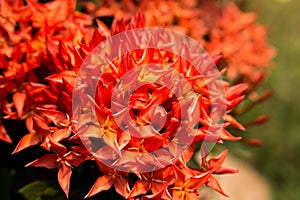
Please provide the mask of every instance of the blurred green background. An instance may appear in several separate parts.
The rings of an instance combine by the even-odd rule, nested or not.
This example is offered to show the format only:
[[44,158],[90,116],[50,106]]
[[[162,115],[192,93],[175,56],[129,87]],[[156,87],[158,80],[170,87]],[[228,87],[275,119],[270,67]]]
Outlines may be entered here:
[[266,114],[270,116],[270,120],[266,123],[257,127],[249,129],[245,134],[248,136],[259,138],[265,142],[263,146],[254,149],[250,147],[246,147],[239,144],[232,144],[234,149],[230,152],[235,152],[240,158],[245,159],[256,167],[261,174],[268,180],[272,187],[272,200],[281,200],[285,199],[292,200],[300,200],[300,106],[299,102],[300,98],[300,14],[300,0],[252,0],[247,2],[247,6],[243,10],[254,11],[258,12],[258,22],[268,25],[269,33],[268,38],[270,43],[277,48],[277,56],[274,61],[273,68],[265,83],[262,87],[266,89],[271,88],[274,93],[271,99],[257,106],[249,115]]

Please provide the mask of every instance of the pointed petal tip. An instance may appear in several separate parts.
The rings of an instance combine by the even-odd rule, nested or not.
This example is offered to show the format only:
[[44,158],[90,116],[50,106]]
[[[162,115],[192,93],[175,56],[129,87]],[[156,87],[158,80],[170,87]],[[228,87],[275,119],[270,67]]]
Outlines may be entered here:
[[11,154],[12,155],[16,154],[17,152],[15,148]]

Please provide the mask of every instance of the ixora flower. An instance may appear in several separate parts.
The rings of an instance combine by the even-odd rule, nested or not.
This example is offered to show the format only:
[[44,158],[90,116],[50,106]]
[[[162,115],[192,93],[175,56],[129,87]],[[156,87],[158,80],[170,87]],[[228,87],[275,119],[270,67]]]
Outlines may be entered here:
[[151,1],[143,0],[138,2],[132,1],[106,1],[92,5],[82,0],[82,4],[86,6],[86,11],[94,15],[100,19],[105,19],[109,17],[119,19],[124,18],[128,21],[138,10],[142,10],[146,17],[145,26],[162,26],[169,27],[190,36],[200,42],[209,53],[222,51],[223,57],[228,65],[227,68],[227,78],[230,80],[235,80],[241,75],[245,75],[249,78],[253,77],[253,73],[258,73],[261,67],[268,67],[271,59],[275,56],[275,50],[266,43],[266,27],[256,23],[256,14],[252,12],[246,13],[241,12],[239,8],[233,3],[222,3],[216,0],[204,0],[198,1],[194,0],[188,1],[181,0],[173,1],[166,0],[162,1]]
[[[199,1],[193,0],[189,1],[181,0],[171,1],[173,0],[153,1],[142,0],[140,1],[117,1],[111,0],[100,2],[96,4],[84,1],[80,1],[86,12],[104,21],[110,25],[113,19],[122,19],[129,20],[138,10],[142,10],[146,17],[145,25],[150,27],[155,26],[161,26],[173,29],[185,34],[197,40],[208,52],[211,56],[222,52],[222,58],[218,65],[219,70],[226,68],[223,78],[231,83],[248,83],[248,88],[245,94],[247,101],[243,102],[239,109],[234,108],[233,114],[240,115],[248,111],[255,105],[266,99],[271,95],[271,91],[257,92],[258,87],[267,75],[270,64],[276,53],[275,49],[267,43],[266,37],[267,33],[267,28],[263,25],[256,24],[256,14],[253,12],[244,13],[233,3],[225,3],[224,1],[212,0],[203,0]],[[256,120],[253,121],[246,124],[254,124]]]
[[[211,59],[202,48],[196,48],[198,43],[181,35],[180,37],[174,32],[161,29],[142,29],[145,19],[139,14],[126,26],[123,21],[113,26],[111,33],[106,27],[102,26],[95,30],[91,40],[84,40],[68,54],[71,59],[73,67],[47,77],[48,83],[47,87],[39,91],[41,95],[46,97],[49,104],[36,108],[29,134],[25,135],[16,147],[14,153],[39,143],[42,148],[55,153],[45,155],[26,166],[58,168],[58,180],[67,197],[72,169],[87,160],[96,161],[102,174],[86,197],[97,194],[114,186],[116,192],[128,199],[171,199],[179,197],[183,199],[192,199],[197,197],[197,189],[204,184],[224,194],[217,181],[211,176],[219,172],[226,153],[221,154],[220,162],[206,159],[212,145],[227,140],[240,140],[225,129],[230,123],[243,131],[245,128],[230,115],[230,111],[243,100],[247,85],[243,84],[232,86],[221,79],[221,75],[214,65],[221,58],[218,54]],[[193,157],[196,144],[201,144],[201,169],[188,168],[187,162]],[[64,66],[67,61],[62,57],[58,57],[58,65]],[[236,171],[224,168],[223,172],[234,172]],[[65,45],[62,41],[58,48],[63,49]],[[177,46],[177,39],[182,42]],[[68,147],[63,145],[67,141]]]
[[[2,119],[9,120],[27,120],[27,127],[29,130],[32,123],[32,117],[35,112],[37,107],[44,107],[49,102],[39,90],[44,90],[46,86],[44,78],[52,74],[69,68],[67,63],[63,66],[56,64],[56,57],[50,57],[55,53],[59,53],[64,59],[69,60],[68,56],[63,53],[65,49],[70,45],[77,45],[83,35],[88,36],[90,26],[92,22],[92,18],[85,14],[74,11],[76,1],[55,1],[45,4],[41,3],[36,0],[18,1],[3,0],[0,5],[0,37],[0,80],[1,108],[2,118],[0,124],[0,139],[11,143],[12,141],[7,133]],[[64,40],[66,46],[60,47],[58,44],[60,40]]]
[[[1,72],[0,77],[1,108],[0,139],[8,142],[12,142],[5,128],[5,120],[25,121],[26,129],[12,154],[33,146],[39,145],[46,153],[25,166],[40,167],[58,170],[57,176],[59,184],[68,198],[72,172],[87,163],[96,167],[98,176],[94,178],[95,182],[90,191],[86,191],[86,198],[96,195],[100,195],[107,190],[116,193],[123,199],[198,199],[198,189],[205,185],[226,196],[214,175],[226,173],[234,173],[238,170],[222,167],[228,150],[213,158],[209,153],[215,145],[220,145],[226,140],[238,141],[242,138],[229,133],[228,126],[244,131],[245,127],[235,119],[236,108],[259,80],[248,81],[240,78],[236,83],[221,79],[227,74],[226,69],[219,70],[216,65],[220,67],[226,58],[219,53],[208,55],[198,42],[173,30],[161,28],[146,28],[147,21],[142,13],[138,13],[130,19],[124,14],[124,20],[114,20],[109,28],[100,20],[104,18],[95,19],[96,28],[92,28],[93,20],[91,16],[75,11],[75,1],[52,1],[44,3],[35,0],[17,1],[6,0],[1,6],[1,11],[6,9],[6,15],[1,14],[0,34],[4,37],[0,41]],[[188,162],[198,155],[201,161],[198,168],[189,167]],[[187,10],[195,5],[186,5],[184,16],[192,14]],[[203,16],[219,18],[209,12],[205,10]],[[152,19],[152,23],[157,26],[161,24]],[[215,21],[208,26],[209,30],[215,25]],[[257,102],[265,98],[257,96]],[[90,3],[86,10],[93,9]],[[262,117],[254,123],[262,122]],[[147,18],[149,13],[145,9]],[[174,5],[170,2],[165,5]],[[180,24],[186,24],[180,20]]]

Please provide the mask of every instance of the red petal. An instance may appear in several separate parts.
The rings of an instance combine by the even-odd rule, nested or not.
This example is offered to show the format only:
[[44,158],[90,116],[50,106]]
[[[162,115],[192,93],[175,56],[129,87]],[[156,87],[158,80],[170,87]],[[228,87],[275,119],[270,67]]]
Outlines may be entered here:
[[14,154],[28,147],[38,144],[41,140],[40,134],[33,133],[29,133],[24,136],[23,137],[19,142],[12,154]]
[[68,151],[66,147],[63,145],[53,140],[54,139],[50,137],[49,139],[50,139],[51,148],[53,151],[59,155],[59,157],[63,157],[67,152]]
[[243,138],[241,137],[236,137],[230,134],[227,130],[223,129],[221,134],[219,138],[219,139],[224,140],[228,140],[235,141],[240,140]]
[[45,132],[45,130],[48,131],[49,129],[49,128],[45,120],[46,119],[44,119],[40,116],[36,114],[34,114],[33,119],[33,130],[34,130],[38,132]]
[[71,135],[71,131],[69,127],[66,127],[66,128],[55,130],[55,131],[52,135],[51,137],[56,141],[58,142],[69,137]]
[[2,38],[3,36],[4,41],[11,41],[8,33],[5,28],[2,27],[4,26],[0,26],[0,34]]
[[46,80],[52,81],[60,83],[63,83],[63,79],[61,78],[63,78],[69,81],[70,82],[72,82],[76,76],[75,72],[74,71],[70,71],[66,70],[58,74],[54,74],[47,77],[46,76]]
[[109,37],[110,35],[110,31],[104,23],[97,19],[96,20],[98,29],[97,29],[99,32],[102,38],[104,38],[104,39]]
[[227,114],[226,116],[225,114],[225,121],[229,122],[233,126],[236,128],[240,129],[240,130],[244,131],[247,129],[233,117],[232,116]]
[[68,198],[70,184],[70,180],[72,173],[72,172],[71,168],[67,166],[64,164],[62,164],[61,167],[58,172],[58,181],[62,189],[67,197]]
[[236,173],[240,170],[236,169],[227,167],[221,167],[215,171],[214,174],[227,174]]
[[245,96],[245,95],[241,96],[240,96],[230,101],[229,102],[227,106],[228,107],[227,110],[229,110],[233,108],[244,100]]
[[103,147],[98,150],[94,153],[93,152],[93,157],[94,155],[95,159],[102,161],[106,161],[108,160],[108,156],[106,155],[109,155],[109,159],[115,160],[116,159],[119,157],[117,153],[114,148],[111,147],[107,145]]
[[18,44],[14,47],[11,57],[11,60],[18,62],[22,59],[23,55],[22,51],[22,47],[20,43]]
[[74,48],[74,52],[75,64],[74,70],[77,74],[78,72],[80,67],[83,62],[83,58],[82,57],[76,48]]
[[24,104],[26,99],[26,94],[18,91],[16,93],[15,92],[13,96],[13,100],[18,116],[20,117],[22,116]]
[[249,145],[254,146],[259,146],[263,145],[263,142],[261,140],[253,138],[249,139],[245,139],[241,141]]
[[191,145],[184,151],[183,156],[184,160],[187,162],[191,159],[194,153],[195,145],[191,144],[193,145]]
[[34,132],[33,125],[33,116],[31,115],[26,119],[26,123],[25,121],[26,125],[26,127],[29,132]]
[[66,118],[66,115],[63,113],[53,109],[48,109],[40,107],[37,107],[36,110],[41,111],[43,115],[52,121],[55,125],[59,126],[59,123],[63,122]]
[[96,180],[96,181],[92,188],[91,189],[85,197],[86,198],[94,195],[102,191],[110,189],[113,184],[113,181],[111,177],[112,176],[104,175],[100,177]]
[[132,198],[139,195],[144,194],[146,194],[149,188],[149,182],[148,182],[144,180],[140,180],[136,182],[128,197],[126,198]]
[[80,154],[74,153],[76,152],[72,152],[64,159],[68,161],[68,163],[75,167],[79,166],[82,163],[89,158],[88,156]]
[[0,140],[4,141],[8,143],[12,143],[12,141],[8,134],[7,133],[5,128],[3,124],[1,122],[0,125]]
[[62,77],[63,82],[64,90],[65,91],[70,95],[72,95],[74,82],[74,79],[69,79]]
[[160,189],[159,192],[153,192],[153,194],[151,195],[145,195],[143,199],[146,200],[159,200],[163,199],[166,200],[170,200],[174,199],[171,195],[166,187],[166,186],[159,184],[160,185]]
[[157,131],[163,128],[166,122],[170,120],[167,120],[167,114],[166,110],[161,106],[159,105],[155,105],[151,108],[150,109],[150,116],[151,122]]
[[59,54],[57,55],[63,62],[68,63],[69,63],[71,58],[70,57],[68,48],[66,44],[67,43],[65,43],[61,41],[59,43]]
[[61,106],[65,108],[64,110],[71,112],[72,110],[72,96],[71,96],[64,91],[60,94],[62,96],[60,96],[61,98],[59,104],[58,102],[59,106]]
[[214,171],[221,167],[221,166],[225,159],[228,152],[227,148],[226,150],[224,150],[221,154],[214,158],[210,159],[208,163],[211,170]]
[[209,180],[206,184],[207,186],[215,190],[223,195],[227,197],[229,197],[223,190],[220,185],[217,179],[215,179],[212,175]]
[[226,97],[228,100],[232,100],[236,98],[242,94],[247,90],[248,86],[248,84],[246,83],[243,83],[229,87],[227,91],[226,92]]
[[37,167],[44,167],[50,169],[56,168],[58,165],[57,159],[57,155],[55,154],[48,154],[46,155],[45,155],[27,164],[26,167],[30,166]]
[[123,133],[119,136],[118,141],[118,142],[120,149],[122,149],[129,143],[131,138],[130,134],[129,134],[126,132],[121,132]]
[[183,191],[174,190],[173,193],[173,199],[175,199],[178,200],[176,199],[181,200],[185,200],[185,192]]
[[127,178],[122,176],[121,176],[114,178],[114,185],[116,192],[123,196],[123,197],[127,197],[129,194],[130,190]]
[[[92,37],[91,44],[92,48],[94,46],[96,46],[102,41],[106,39],[106,36],[104,35],[109,35],[108,32],[110,31],[103,29],[105,28],[102,28],[101,24],[99,29],[95,29],[95,30]],[[98,24],[101,21],[97,21]],[[103,27],[106,25],[102,24],[104,25]]]
[[210,172],[208,172],[195,176],[190,177],[191,182],[188,184],[188,188],[191,189],[198,189],[207,182],[208,178],[212,175],[211,174]]

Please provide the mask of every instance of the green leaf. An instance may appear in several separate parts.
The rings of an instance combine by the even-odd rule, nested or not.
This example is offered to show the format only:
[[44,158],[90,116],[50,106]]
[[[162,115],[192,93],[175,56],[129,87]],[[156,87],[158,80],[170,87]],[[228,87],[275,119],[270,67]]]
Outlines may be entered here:
[[9,172],[9,170],[5,168],[1,168],[0,171],[1,182],[0,183],[0,196],[1,200],[9,200],[10,198],[11,187],[12,183],[11,182],[11,178]]
[[56,195],[58,192],[55,188],[49,187],[43,192],[43,195],[52,196]]
[[19,194],[20,193],[28,200],[40,200],[42,199],[42,195],[53,196],[57,194],[57,190],[56,189],[49,186],[46,182],[42,181],[35,181],[33,182],[28,184],[19,190]]

